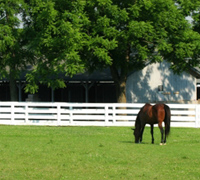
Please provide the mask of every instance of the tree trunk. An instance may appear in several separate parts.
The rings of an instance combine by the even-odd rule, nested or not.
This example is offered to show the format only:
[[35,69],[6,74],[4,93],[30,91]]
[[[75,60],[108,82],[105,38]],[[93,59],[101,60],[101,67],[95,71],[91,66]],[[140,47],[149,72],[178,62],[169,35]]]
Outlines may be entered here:
[[126,82],[127,76],[125,75],[121,75],[120,77],[118,70],[113,66],[110,67],[110,68],[113,79],[115,83],[116,88],[117,102],[120,103],[126,103]]
[[10,92],[10,100],[13,101],[18,101],[18,94],[16,82],[14,71],[15,71],[15,67],[11,67],[9,80]]
[[125,59],[120,60],[118,61],[122,61],[120,66],[116,65],[113,63],[110,67],[111,73],[116,86],[117,102],[120,103],[126,103],[126,84],[128,73],[130,57],[130,51],[131,53],[130,47],[131,47],[128,43],[127,46],[125,54]]
[[10,79],[9,86],[10,84],[10,100],[13,101],[18,101],[18,95],[16,83],[15,79]]
[[122,81],[121,81],[116,84],[117,100],[118,103],[126,103],[126,81],[124,80]]

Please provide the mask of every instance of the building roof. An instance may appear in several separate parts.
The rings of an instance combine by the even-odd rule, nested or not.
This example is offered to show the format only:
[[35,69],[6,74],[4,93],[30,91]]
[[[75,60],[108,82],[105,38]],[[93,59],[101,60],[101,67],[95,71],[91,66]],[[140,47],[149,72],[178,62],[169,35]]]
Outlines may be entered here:
[[108,68],[106,69],[105,69],[101,71],[95,71],[92,73],[84,72],[86,73],[79,73],[75,75],[72,77],[67,76],[63,78],[67,81],[113,81],[113,79],[109,68]]
[[[99,71],[95,71],[92,73],[86,72],[82,73],[78,73],[71,77],[72,76],[65,76],[64,74],[60,74],[60,78],[64,79],[66,81],[70,82],[74,82],[78,83],[79,82],[89,81],[108,82],[113,82],[113,79],[109,68],[105,68],[107,69],[103,69],[102,71],[98,70]],[[18,80],[22,81],[26,81],[26,74],[29,70],[27,68],[27,71],[23,71],[21,74],[19,79]],[[6,77],[5,79],[1,79],[4,81],[7,81]]]
[[190,72],[193,76],[197,78],[197,84],[200,84],[200,68],[196,67],[194,68],[190,68]]
[[200,79],[200,68],[197,67],[193,68],[195,67],[191,67],[189,70],[190,74],[191,74],[198,79]]

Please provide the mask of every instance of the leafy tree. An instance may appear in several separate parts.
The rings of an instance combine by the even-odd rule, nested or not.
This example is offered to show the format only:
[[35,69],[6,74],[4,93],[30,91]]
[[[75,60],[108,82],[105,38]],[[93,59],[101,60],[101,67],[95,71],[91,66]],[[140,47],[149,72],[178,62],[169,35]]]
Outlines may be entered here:
[[[38,90],[38,82],[45,83],[54,88],[59,87],[64,87],[65,85],[60,73],[64,73],[67,75],[73,75],[81,71],[87,70],[91,72],[97,69],[101,69],[109,67],[116,85],[117,89],[118,102],[126,102],[125,91],[128,74],[134,70],[142,69],[147,62],[153,63],[161,61],[166,58],[171,64],[171,68],[176,72],[180,72],[187,69],[191,66],[195,66],[199,64],[198,57],[200,46],[200,37],[198,33],[193,31],[191,26],[185,18],[190,12],[192,5],[185,0],[145,0],[141,1],[119,0],[77,0],[73,1],[69,0],[25,0],[27,6],[21,8],[23,3],[20,0],[17,7],[25,12],[23,18],[24,24],[23,33],[26,32],[29,44],[24,46],[35,51],[35,62],[33,71],[27,75],[28,84],[25,90],[34,93]],[[16,29],[14,25],[10,25],[11,30]],[[13,16],[15,20],[17,16]]]
[[16,101],[18,100],[18,96],[16,83],[16,79],[18,79],[20,75],[21,71],[26,69],[27,63],[32,63],[33,57],[33,53],[27,47],[27,42],[28,42],[26,38],[25,31],[24,30],[19,28],[20,26],[20,22],[19,15],[24,11],[23,8],[23,4],[24,4],[23,0],[15,0],[17,1],[9,0],[2,0],[0,3],[0,70],[1,78],[6,78],[9,80],[11,101]]
[[[185,13],[186,9],[181,7],[185,3],[181,3],[170,0],[145,0],[141,1],[117,0],[91,0],[86,3],[84,10],[90,22],[86,25],[84,29],[88,39],[88,47],[90,47],[90,51],[82,55],[84,55],[87,66],[91,70],[104,67],[104,63],[105,59],[111,70],[113,78],[117,87],[118,102],[126,102],[125,89],[127,77],[130,72],[142,68],[146,62],[159,62],[165,59],[172,62],[171,67],[175,72],[179,73],[191,66],[195,66],[199,64],[198,57],[200,46],[200,39],[199,34],[194,32],[185,18],[187,14]],[[84,48],[84,52],[88,51]],[[112,47],[111,50],[108,48]]]
[[186,0],[182,2],[184,10],[188,16],[190,16],[192,19],[192,24],[193,28],[196,32],[200,33],[200,1],[196,0],[192,0],[189,4],[188,6],[188,2]]
[[65,83],[61,74],[69,75],[73,75],[84,70],[84,64],[81,59],[79,53],[83,48],[85,41],[84,35],[81,31],[83,24],[87,23],[87,19],[84,15],[83,10],[84,1],[54,0],[31,0],[26,3],[29,7],[29,13],[25,20],[24,28],[28,28],[33,40],[30,45],[37,53],[37,62],[34,67],[33,71],[27,74],[27,79],[28,83],[26,87],[26,91],[33,93],[37,92],[38,88],[38,82],[46,84],[50,87],[57,88],[61,87],[65,87]]

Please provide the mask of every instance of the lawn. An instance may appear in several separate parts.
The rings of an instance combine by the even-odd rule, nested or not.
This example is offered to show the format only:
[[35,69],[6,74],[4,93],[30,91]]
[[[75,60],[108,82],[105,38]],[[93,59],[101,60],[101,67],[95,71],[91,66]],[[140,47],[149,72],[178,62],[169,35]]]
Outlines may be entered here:
[[166,146],[160,146],[160,131],[155,127],[155,145],[151,144],[150,128],[147,127],[144,132],[143,144],[133,144],[134,139],[130,127],[50,127],[28,126],[0,126],[0,180],[34,180],[38,179],[47,180],[60,180],[68,179],[83,180],[122,179],[126,180],[139,179],[168,179],[181,179],[200,179],[200,129],[184,128],[172,128]]

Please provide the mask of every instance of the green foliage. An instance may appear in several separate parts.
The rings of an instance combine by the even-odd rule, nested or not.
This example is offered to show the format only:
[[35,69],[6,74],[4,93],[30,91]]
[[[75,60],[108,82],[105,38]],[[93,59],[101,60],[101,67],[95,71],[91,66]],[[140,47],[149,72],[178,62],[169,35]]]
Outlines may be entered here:
[[[134,70],[144,67],[147,62],[155,63],[165,59],[171,62],[173,71],[180,73],[189,67],[199,65],[200,38],[199,31],[199,12],[200,4],[198,0],[154,0],[134,1],[124,0],[123,2],[119,0],[89,0],[91,1],[79,0],[74,1],[68,0],[37,0],[25,1],[21,0],[15,1],[3,1],[0,5],[0,66],[2,70],[1,74],[8,75],[5,71],[5,67],[15,64],[14,68],[9,68],[16,72],[14,73],[16,78],[20,71],[30,64],[34,67],[27,77],[28,84],[25,91],[37,92],[38,83],[44,83],[54,88],[65,86],[60,74],[72,76],[77,73],[87,70],[91,72],[97,69],[101,69],[110,66],[115,82],[121,82],[126,81],[127,75]],[[194,18],[194,29],[198,32],[193,32],[191,24],[184,18],[191,14]],[[19,29],[20,21],[18,14],[21,14],[23,23],[23,29]]]
[[83,24],[87,23],[87,20],[82,12],[83,1],[77,1],[73,2],[69,1],[49,1],[45,2],[37,0],[29,2],[31,9],[29,9],[29,19],[26,20],[24,27],[32,31],[33,33],[32,41],[30,45],[37,53],[37,62],[34,67],[34,71],[27,76],[29,84],[26,88],[26,91],[34,92],[34,87],[31,91],[31,86],[36,87],[36,84],[41,83],[47,84],[49,86],[54,88],[58,88],[65,87],[64,81],[60,78],[60,74],[73,75],[84,70],[85,66],[80,57],[79,53],[85,41],[83,35],[84,35],[81,31]]
[[[183,12],[190,11],[193,7],[193,2],[183,1],[175,3],[173,0],[165,1],[156,0],[146,1],[135,1],[131,3],[126,1],[118,2],[117,0],[101,2],[94,0],[87,2],[85,10],[90,21],[90,25],[85,28],[87,35],[93,39],[100,38],[104,40],[114,40],[114,45],[110,49],[106,47],[101,43],[95,44],[95,46],[90,49],[90,57],[87,64],[91,69],[98,68],[96,59],[100,60],[100,66],[102,66],[102,59],[106,59],[110,61],[118,72],[124,72],[128,73],[134,69],[140,69],[147,61],[154,62],[161,61],[163,58],[173,62],[173,70],[176,72],[186,70],[189,66],[199,64],[199,59],[197,58],[199,51],[199,34],[193,32],[190,25],[185,18],[186,14]],[[135,56],[130,56],[131,51]],[[187,61],[188,57],[192,60]],[[95,53],[97,49],[99,53]]]
[[200,156],[199,147],[200,140],[199,139],[200,133],[199,129],[191,128],[172,128],[166,146],[160,146],[160,132],[157,127],[154,132],[155,142],[153,146],[151,142],[150,128],[146,126],[143,139],[144,143],[140,144],[133,143],[134,138],[130,127],[49,127],[27,126],[0,126],[0,140],[1,154],[0,159],[1,179],[28,179],[32,180],[39,179],[81,179],[85,180],[92,179],[134,179],[138,180],[145,179],[175,179],[179,180],[186,179],[198,179],[200,174],[199,171]]
[[[26,70],[27,65],[34,63],[34,53],[32,49],[29,49],[28,45],[29,39],[27,36],[27,31],[23,29],[20,29],[20,24],[21,20],[19,15],[23,13],[25,11],[24,6],[24,1],[22,0],[12,1],[14,0],[2,0],[0,4],[0,69],[1,79],[4,78],[8,79],[11,82],[15,83],[15,80],[19,78],[22,71]],[[16,93],[10,94],[11,96],[11,100],[13,100],[17,101],[19,99],[16,99],[17,95],[17,91],[10,91]],[[16,89],[16,85],[11,86]]]
[[198,0],[177,0],[177,3],[181,6],[179,6],[185,16],[191,16],[189,15],[193,14],[194,11],[198,11],[200,6],[200,1]]
[[185,7],[186,11],[189,11],[192,19],[193,30],[194,30],[199,33],[200,33],[200,2],[198,0],[194,0],[190,2],[188,6],[187,2],[183,2],[186,4]]

